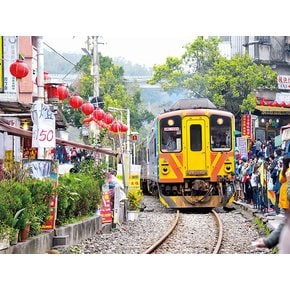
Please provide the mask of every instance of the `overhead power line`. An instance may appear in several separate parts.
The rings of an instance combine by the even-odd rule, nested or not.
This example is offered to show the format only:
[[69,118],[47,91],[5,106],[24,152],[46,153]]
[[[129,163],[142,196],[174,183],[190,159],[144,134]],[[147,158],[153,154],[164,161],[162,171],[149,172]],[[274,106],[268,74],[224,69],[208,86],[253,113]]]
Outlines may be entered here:
[[44,41],[44,44],[54,52],[64,59],[65,60],[71,64],[75,67],[76,67],[76,64],[72,63],[71,61],[66,58],[61,54],[58,52],[53,48],[46,43]]

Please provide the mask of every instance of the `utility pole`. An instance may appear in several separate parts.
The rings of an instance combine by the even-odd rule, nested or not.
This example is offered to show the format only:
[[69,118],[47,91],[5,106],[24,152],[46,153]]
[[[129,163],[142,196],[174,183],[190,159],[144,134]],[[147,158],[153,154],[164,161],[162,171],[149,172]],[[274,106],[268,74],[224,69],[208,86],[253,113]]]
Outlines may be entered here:
[[96,106],[99,107],[99,105],[98,100],[100,96],[99,89],[100,78],[99,75],[99,58],[98,45],[101,44],[105,44],[101,42],[99,42],[99,37],[101,36],[92,36],[93,50],[93,76],[94,80],[93,85],[94,83],[93,94],[94,99],[95,97],[96,102]]
[[98,46],[98,40],[99,36],[93,36],[93,70],[94,84],[94,88],[93,97],[95,98],[96,102],[96,106],[99,107],[98,101],[99,95],[99,65]]
[[37,99],[44,103],[45,98],[44,93],[44,55],[43,38],[42,36],[38,36],[37,39],[37,79],[38,85],[37,83],[38,93],[38,97]]

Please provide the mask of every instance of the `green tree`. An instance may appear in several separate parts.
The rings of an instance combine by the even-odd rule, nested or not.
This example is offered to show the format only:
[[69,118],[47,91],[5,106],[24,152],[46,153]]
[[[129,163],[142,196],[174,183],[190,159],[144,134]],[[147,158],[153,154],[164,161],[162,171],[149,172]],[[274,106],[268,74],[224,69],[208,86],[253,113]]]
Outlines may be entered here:
[[269,66],[259,65],[253,62],[248,54],[236,55],[231,59],[227,59],[220,54],[218,47],[220,40],[213,37],[206,39],[198,37],[191,43],[185,46],[186,52],[179,58],[168,57],[165,64],[157,65],[153,67],[154,73],[152,77],[149,81],[150,84],[160,83],[164,89],[170,92],[179,89],[187,91],[189,96],[203,96],[209,98],[216,106],[232,112],[237,116],[244,112],[252,112],[256,105],[255,90],[262,88],[272,89],[276,89],[276,78],[277,74]]
[[[124,80],[124,70],[121,66],[114,65],[111,58],[103,56],[99,54],[99,67],[100,83],[99,81],[100,98],[99,102],[101,101],[104,111],[108,111],[108,107],[114,107],[122,109],[126,109],[129,108],[130,112],[130,122],[131,130],[139,130],[142,126],[143,122],[150,122],[154,116],[144,108],[141,98],[140,88],[135,88],[135,90],[128,92]],[[72,89],[73,92],[79,91],[77,92],[85,101],[89,99],[89,97],[93,96],[93,76],[91,75],[92,61],[90,56],[84,55],[76,66],[76,70],[82,75],[79,81]],[[65,106],[64,113],[66,118],[70,121],[72,125],[79,127],[82,125],[82,122],[85,117],[80,110],[74,110],[69,106]],[[122,121],[125,125],[127,122],[127,115],[122,113]],[[120,120],[120,115],[116,115],[115,117]]]
[[237,55],[230,59],[220,58],[206,76],[207,82],[207,86],[205,92],[205,94],[210,96],[214,103],[220,107],[232,112],[236,115],[238,115],[242,112],[252,112],[256,106],[255,89],[262,88],[275,89],[276,85],[276,80],[277,74],[269,66],[259,65],[253,62],[249,55],[246,53],[243,55]]

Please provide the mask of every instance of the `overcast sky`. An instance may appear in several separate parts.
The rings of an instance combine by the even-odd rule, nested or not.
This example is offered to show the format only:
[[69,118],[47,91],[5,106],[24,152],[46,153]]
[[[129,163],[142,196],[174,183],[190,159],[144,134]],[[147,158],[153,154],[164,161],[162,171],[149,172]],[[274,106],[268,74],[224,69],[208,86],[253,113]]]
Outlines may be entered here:
[[[45,41],[58,51],[81,52],[81,48],[87,35],[101,35],[105,44],[99,46],[99,51],[103,54],[111,57],[120,56],[132,61],[150,66],[164,62],[167,56],[180,56],[184,50],[182,46],[192,41],[198,35],[289,35],[288,12],[289,1],[281,0],[275,5],[267,5],[262,1],[246,1],[242,2],[233,0],[205,0],[201,1],[183,0],[148,0],[144,1],[138,0],[110,0],[93,2],[89,0],[77,1],[78,5],[72,0],[52,0],[42,9],[39,4],[39,0],[27,0],[23,6],[21,1],[17,0],[22,9],[15,9],[15,1],[5,2],[6,6],[11,5],[11,13],[2,13],[0,19],[0,27],[5,30],[3,35],[41,35],[45,37]],[[32,13],[31,7],[39,8]]]
[[[161,37],[153,36],[120,36],[118,37],[102,35],[98,41],[104,44],[99,44],[99,50],[103,56],[116,57],[123,57],[126,59],[135,63],[143,64],[147,66],[152,66],[156,64],[164,63],[167,56],[180,56],[184,51],[183,45],[193,41],[195,36],[191,35],[178,37],[174,36],[159,36]],[[61,37],[45,36],[44,34],[44,42],[59,52],[71,52],[84,53],[80,48],[85,47],[86,36],[67,36]]]

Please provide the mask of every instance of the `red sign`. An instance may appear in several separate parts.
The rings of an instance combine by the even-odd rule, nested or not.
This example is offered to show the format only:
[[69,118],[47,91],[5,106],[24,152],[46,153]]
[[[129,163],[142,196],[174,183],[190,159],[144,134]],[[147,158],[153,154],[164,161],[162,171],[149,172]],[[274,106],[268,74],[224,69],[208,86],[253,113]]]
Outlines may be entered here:
[[102,219],[102,223],[111,223],[112,221],[112,213],[110,197],[110,191],[108,190],[104,190],[104,186],[103,188],[102,197],[102,204],[100,212]]
[[50,201],[50,211],[48,220],[45,223],[45,224],[41,226],[42,231],[43,230],[47,230],[54,229],[55,227],[56,216],[57,210],[57,195],[55,195]]
[[246,114],[248,115],[243,115],[242,118],[242,126],[241,124],[242,137],[251,138],[252,138],[252,119],[251,115]]

